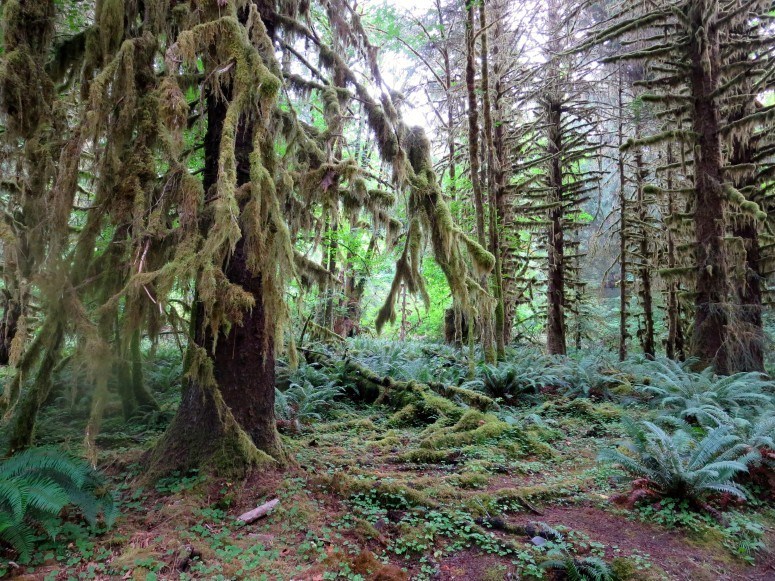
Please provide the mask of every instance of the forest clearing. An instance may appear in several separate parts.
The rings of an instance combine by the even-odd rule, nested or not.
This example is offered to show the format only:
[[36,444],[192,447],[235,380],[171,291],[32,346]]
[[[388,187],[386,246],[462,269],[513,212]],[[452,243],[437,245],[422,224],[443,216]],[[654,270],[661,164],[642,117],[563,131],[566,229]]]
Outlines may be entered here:
[[775,579],[775,320],[770,305],[775,246],[775,8],[773,0],[525,0],[3,0],[0,48],[0,578],[39,580],[101,579],[432,580],[694,580]]

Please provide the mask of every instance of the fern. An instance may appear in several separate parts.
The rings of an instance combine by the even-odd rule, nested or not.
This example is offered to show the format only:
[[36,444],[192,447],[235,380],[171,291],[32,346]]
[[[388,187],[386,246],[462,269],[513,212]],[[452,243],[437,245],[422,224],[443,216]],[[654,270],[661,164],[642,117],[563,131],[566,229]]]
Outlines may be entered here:
[[313,385],[309,380],[302,380],[301,383],[292,382],[288,389],[284,391],[277,389],[275,399],[275,414],[279,419],[304,423],[322,419],[323,413],[331,407],[336,399],[342,395],[343,389],[336,380],[317,385]]
[[569,581],[612,581],[615,577],[610,567],[603,559],[592,556],[581,559],[575,558],[565,550],[556,549],[548,553],[548,559],[539,565],[544,569],[558,571],[562,572]]
[[708,493],[726,493],[745,499],[747,494],[732,480],[739,474],[747,471],[747,464],[753,457],[750,449],[726,426],[709,430],[701,439],[684,430],[678,430],[670,434],[651,422],[636,423],[628,419],[624,423],[625,429],[630,438],[624,445],[627,453],[615,449],[605,450],[598,457],[600,461],[619,465],[626,473],[629,480],[646,479],[650,493],[660,496],[699,501]]
[[569,397],[586,397],[597,396],[608,397],[610,389],[622,384],[622,380],[613,372],[613,368],[607,360],[599,355],[591,355],[578,360],[565,358],[557,359],[551,372],[559,378],[564,394]]
[[516,403],[528,400],[534,400],[542,388],[563,384],[552,368],[552,359],[539,353],[527,351],[520,357],[515,356],[497,366],[485,364],[478,366],[475,379],[464,383],[465,387],[481,391],[493,398],[499,398],[507,403]]
[[732,415],[739,415],[749,413],[757,406],[770,405],[772,401],[773,382],[765,379],[757,372],[740,373],[722,377],[715,375],[712,369],[708,368],[698,373],[690,370],[680,363],[667,359],[661,359],[652,363],[652,372],[647,383],[637,383],[636,389],[654,398],[654,403],[690,423],[715,427],[729,424]]
[[61,452],[53,449],[38,448],[21,452],[0,463],[0,541],[6,543],[19,553],[19,560],[25,562],[29,559],[39,529],[43,529],[49,536],[53,536],[53,531],[47,528],[47,522],[56,517],[66,505],[75,505],[90,525],[96,525],[101,513],[107,527],[111,527],[118,513],[112,495],[107,492],[102,477],[85,462],[73,459]]

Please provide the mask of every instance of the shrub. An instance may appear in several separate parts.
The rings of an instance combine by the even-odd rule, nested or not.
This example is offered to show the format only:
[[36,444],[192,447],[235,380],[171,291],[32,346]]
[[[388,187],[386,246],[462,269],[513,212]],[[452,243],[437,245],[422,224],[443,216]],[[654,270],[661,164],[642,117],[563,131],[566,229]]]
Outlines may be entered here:
[[504,363],[499,366],[485,365],[479,366],[476,379],[467,383],[463,386],[481,391],[493,398],[499,398],[508,403],[513,403],[537,395],[542,387],[560,384],[559,378],[546,366],[531,358],[526,358],[520,363]]
[[19,553],[19,561],[26,562],[29,558],[39,531],[43,531],[48,536],[53,537],[57,528],[58,515],[66,505],[75,505],[90,525],[96,525],[101,513],[106,526],[110,527],[117,516],[117,511],[112,495],[106,491],[102,476],[85,462],[71,458],[62,452],[52,449],[38,448],[21,452],[0,463],[0,540],[6,543]]
[[336,380],[314,385],[308,380],[302,380],[301,383],[292,382],[286,391],[276,389],[275,402],[275,413],[278,419],[288,421],[304,423],[322,419],[323,413],[332,406],[334,401],[343,393],[343,389]]
[[552,369],[552,373],[559,378],[564,394],[569,397],[609,397],[609,390],[623,383],[613,372],[613,368],[606,359],[598,355],[593,355],[577,360],[568,358],[558,359]]
[[611,581],[615,578],[610,566],[603,559],[594,556],[590,556],[583,558],[574,557],[565,550],[555,549],[547,554],[548,559],[541,564],[542,569],[561,572],[568,579],[574,581]]

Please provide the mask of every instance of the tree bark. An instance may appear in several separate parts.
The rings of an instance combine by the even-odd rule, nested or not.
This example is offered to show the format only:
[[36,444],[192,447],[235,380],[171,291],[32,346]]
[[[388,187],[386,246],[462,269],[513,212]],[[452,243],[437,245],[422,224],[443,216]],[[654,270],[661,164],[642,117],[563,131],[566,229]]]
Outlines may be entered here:
[[546,106],[548,121],[548,147],[549,159],[548,185],[550,189],[550,202],[554,205],[549,213],[548,248],[548,286],[547,307],[548,311],[547,332],[547,352],[552,355],[566,355],[566,331],[564,307],[565,303],[564,238],[562,196],[562,173],[560,152],[562,148],[561,104],[549,97]]
[[[232,325],[226,335],[216,338],[204,319],[204,305],[196,300],[192,313],[192,334],[196,346],[205,350],[211,358],[217,389],[203,385],[195,379],[187,380],[178,412],[162,440],[150,456],[151,478],[169,470],[205,469],[223,476],[241,477],[254,466],[266,462],[284,463],[286,459],[277,430],[274,413],[275,383],[274,319],[267,316],[263,300],[262,276],[248,269],[244,235],[225,265],[224,272],[230,283],[239,285],[255,298],[255,306],[243,315],[242,325]],[[205,138],[204,188],[206,193],[219,179],[218,159],[227,103],[211,93],[207,98],[208,123]],[[253,130],[251,124],[243,119],[239,125],[236,141],[237,181],[239,185],[249,182]],[[224,87],[224,93],[228,98],[231,87]]]
[[[635,152],[635,162],[638,214],[639,246],[640,262],[638,270],[640,281],[640,296],[643,313],[643,326],[641,330],[641,345],[646,358],[653,359],[655,355],[654,322],[652,287],[652,280],[648,223],[648,210],[644,195],[644,181],[646,177],[646,171],[644,166],[642,149],[638,147]],[[636,125],[636,139],[640,139],[640,119]]]
[[697,274],[692,352],[703,364],[712,364],[718,373],[726,373],[728,369],[727,344],[728,307],[727,258],[724,246],[725,226],[725,203],[722,188],[722,160],[719,133],[719,111],[713,95],[719,84],[719,34],[715,24],[702,18],[709,11],[705,1],[700,1],[690,15],[691,23],[688,47],[690,59],[690,83],[693,106],[692,123],[697,139],[694,157],[696,202],[694,212]]
[[497,359],[505,359],[505,319],[501,257],[500,226],[498,218],[498,209],[502,192],[501,186],[502,176],[499,160],[495,150],[493,125],[491,105],[489,75],[486,1],[480,0],[479,9],[481,32],[481,82],[483,105],[484,130],[487,153],[487,171],[489,198],[489,249],[495,258],[494,275],[491,286],[496,303],[494,329]]
[[466,24],[466,82],[468,102],[468,126],[470,174],[474,199],[477,240],[483,248],[487,248],[485,228],[483,196],[480,178],[478,109],[475,78],[476,74],[475,65],[475,36],[474,29],[475,25],[474,10],[475,0],[464,0],[467,17]]
[[624,143],[624,110],[622,69],[620,64],[618,79],[618,151],[619,197],[620,221],[619,227],[620,297],[619,343],[618,350],[619,360],[624,361],[627,356],[627,341],[628,337],[627,326],[627,300],[628,296],[627,277],[627,234],[626,230],[627,214],[626,177],[624,163],[624,153],[621,148]]

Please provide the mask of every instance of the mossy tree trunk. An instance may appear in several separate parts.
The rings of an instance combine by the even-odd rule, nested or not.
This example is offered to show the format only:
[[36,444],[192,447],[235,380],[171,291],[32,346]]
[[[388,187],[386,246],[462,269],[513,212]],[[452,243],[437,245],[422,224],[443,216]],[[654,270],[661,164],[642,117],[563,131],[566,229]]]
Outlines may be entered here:
[[696,243],[696,278],[695,311],[692,352],[701,362],[713,365],[720,374],[728,370],[727,349],[728,327],[728,272],[726,251],[724,246],[725,226],[725,198],[723,190],[722,160],[719,130],[719,113],[714,96],[719,84],[719,32],[714,22],[702,18],[707,9],[703,1],[690,14],[692,33],[688,40],[689,74],[693,106],[692,122],[697,141],[694,164],[696,197],[694,215]]
[[627,232],[625,227],[627,220],[627,204],[625,162],[625,153],[621,150],[624,143],[624,87],[622,69],[620,64],[618,71],[618,127],[617,131],[618,147],[617,165],[619,181],[619,262],[620,268],[619,275],[620,297],[619,330],[619,338],[618,353],[620,362],[627,358],[627,341],[628,337],[627,324],[628,313],[627,306],[628,297],[627,268],[628,255],[627,250]]
[[[285,457],[274,417],[275,381],[275,357],[274,320],[267,315],[263,300],[262,276],[248,268],[244,236],[239,240],[223,271],[229,282],[240,286],[255,298],[255,306],[244,314],[241,324],[233,324],[225,335],[217,336],[205,321],[204,305],[197,301],[192,312],[192,329],[195,346],[205,351],[210,359],[217,387],[205,385],[197,378],[187,379],[179,409],[165,436],[150,457],[152,476],[171,470],[204,469],[225,476],[240,477],[255,466],[265,462],[283,464]],[[206,193],[219,179],[218,161],[227,103],[210,92],[207,98],[207,131],[205,137],[204,189]],[[253,136],[252,122],[242,118],[235,142],[238,186],[250,180],[250,158]],[[228,98],[231,88],[223,86],[223,94]]]
[[[50,395],[53,384],[53,373],[59,361],[64,337],[63,326],[57,322],[50,325],[45,325],[41,332],[46,334],[42,341],[43,348],[32,350],[36,353],[41,353],[40,363],[32,382],[24,391],[14,406],[9,411],[9,421],[6,427],[7,446],[4,446],[6,452],[10,453],[28,448],[33,445],[35,429],[38,413]],[[23,365],[25,369],[32,368],[32,361]],[[23,382],[23,376],[20,374],[13,380]]]
[[550,189],[550,201],[553,206],[549,213],[548,247],[547,352],[553,355],[566,355],[565,294],[565,279],[564,238],[561,153],[562,149],[562,125],[561,104],[551,98],[546,102],[548,125],[548,148],[549,160],[548,185]]
[[[481,0],[479,7],[481,34],[481,77],[482,103],[486,149],[487,171],[487,179],[489,195],[489,249],[495,258],[494,275],[491,286],[496,303],[494,321],[494,330],[497,359],[505,359],[505,322],[503,280],[502,275],[499,209],[502,197],[503,173],[500,168],[500,160],[495,149],[495,143],[491,91],[489,75],[489,51],[487,27],[487,9],[485,0]],[[495,37],[495,44],[499,40]],[[497,93],[493,97],[498,98]]]
[[[638,147],[635,152],[635,171],[637,199],[637,215],[639,251],[639,265],[638,272],[640,280],[639,294],[643,311],[643,323],[640,333],[641,346],[647,358],[653,359],[655,355],[655,334],[653,304],[651,251],[648,206],[645,196],[644,188],[646,176],[646,169],[643,159],[643,153],[642,148]],[[636,124],[636,139],[640,139],[640,120]]]

